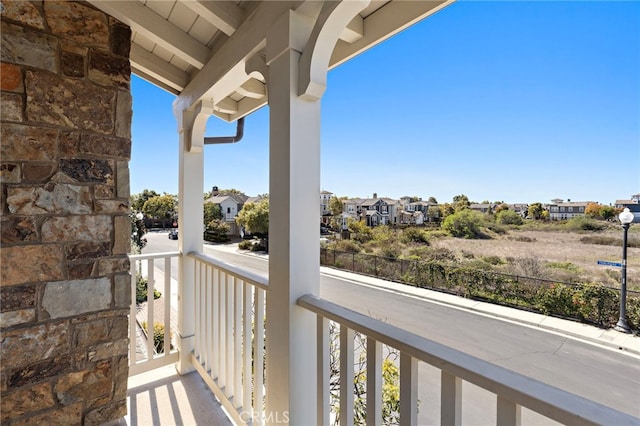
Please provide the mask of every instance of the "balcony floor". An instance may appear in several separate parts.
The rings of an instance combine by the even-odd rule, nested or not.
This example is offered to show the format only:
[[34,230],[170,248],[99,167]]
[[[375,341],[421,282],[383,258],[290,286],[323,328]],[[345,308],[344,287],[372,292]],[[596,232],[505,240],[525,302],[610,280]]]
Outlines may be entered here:
[[213,394],[196,372],[182,376],[178,375],[173,364],[131,377],[128,382],[128,412],[126,417],[110,425],[139,425],[143,426],[174,425],[233,425]]

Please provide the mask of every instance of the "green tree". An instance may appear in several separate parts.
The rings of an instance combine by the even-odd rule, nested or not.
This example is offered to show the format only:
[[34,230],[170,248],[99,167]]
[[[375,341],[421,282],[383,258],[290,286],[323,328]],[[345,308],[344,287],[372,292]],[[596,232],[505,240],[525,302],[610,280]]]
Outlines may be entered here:
[[606,206],[602,205],[600,211],[600,215],[603,219],[608,220],[609,220],[615,217],[616,213],[616,211],[614,207],[610,206]]
[[529,205],[528,210],[528,216],[536,220],[541,220],[543,217],[544,208],[540,202],[536,202]]
[[449,203],[439,204],[439,209],[440,219],[443,220],[450,215],[454,214],[455,212],[454,207]]
[[500,210],[496,215],[496,222],[500,224],[507,225],[522,225],[523,221],[522,217],[514,211],[508,210]]
[[145,202],[149,199],[160,195],[156,191],[152,190],[144,189],[142,193],[136,194],[131,195],[130,200],[130,209],[135,212],[142,212]]
[[353,234],[352,238],[361,243],[369,241],[373,238],[373,234],[372,229],[368,227],[364,221],[349,219],[347,224],[349,231]]
[[431,196],[427,199],[428,204],[429,203],[434,204],[438,204],[438,203],[435,197]]
[[265,237],[268,235],[269,227],[269,198],[264,198],[256,203],[251,202],[244,205],[236,218],[236,223],[241,226],[250,234],[260,237]]
[[143,213],[149,217],[156,219],[171,218],[175,216],[177,203],[174,195],[165,194],[163,195],[149,198],[144,204],[142,208]]
[[205,226],[212,222],[214,220],[223,218],[221,210],[220,205],[212,202],[205,202],[204,205],[203,221]]
[[339,198],[335,196],[332,196],[329,202],[329,208],[333,216],[337,216],[341,214],[343,211],[343,205],[342,198]]
[[228,233],[230,228],[228,224],[223,221],[219,219],[213,219],[206,225],[205,232],[205,240],[219,243],[229,241]]
[[478,238],[482,235],[480,229],[483,224],[483,215],[479,212],[468,209],[465,209],[448,216],[442,224],[442,228],[454,237],[471,239]]
[[467,196],[463,194],[461,194],[453,197],[452,202],[455,213],[456,212],[469,208],[471,203],[470,202]]
[[505,203],[496,203],[496,208],[495,206],[494,212],[496,215],[502,211],[507,210],[509,210],[509,205]]

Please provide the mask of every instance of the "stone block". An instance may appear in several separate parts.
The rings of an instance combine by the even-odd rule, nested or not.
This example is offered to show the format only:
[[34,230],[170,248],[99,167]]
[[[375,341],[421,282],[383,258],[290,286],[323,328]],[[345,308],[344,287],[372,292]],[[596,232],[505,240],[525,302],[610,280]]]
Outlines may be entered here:
[[63,75],[69,77],[81,78],[85,77],[86,72],[85,71],[86,66],[85,63],[85,57],[81,55],[71,52],[67,52],[63,51],[61,57],[61,67]]
[[114,213],[128,213],[129,209],[128,205],[128,201],[124,200],[96,200],[94,203],[94,208],[96,213],[101,213],[105,214]]
[[131,38],[131,29],[126,25],[112,18],[110,20],[111,38],[110,36],[111,51],[113,54],[127,58],[130,56]]
[[0,90],[4,91],[19,92],[21,93],[24,92],[24,88],[22,71],[21,67],[16,65],[5,63],[0,63]]
[[1,278],[0,282],[0,286],[10,286],[35,282],[41,282],[47,280],[57,280],[64,279],[64,272],[62,266],[62,251],[60,247],[56,245],[46,244],[44,245],[36,245],[4,247],[0,251],[0,257],[2,266],[0,274]]
[[26,183],[43,183],[49,181],[53,175],[56,169],[55,163],[40,163],[28,162],[23,165],[22,170],[22,181]]
[[43,123],[75,129],[89,130],[105,134],[111,134],[114,129],[114,111],[116,100],[116,91],[112,89],[107,89],[85,81],[60,77],[50,73],[39,71],[26,71],[25,87],[29,100],[26,109],[26,116],[29,121],[36,123]]
[[95,262],[91,261],[87,262],[75,262],[67,265],[67,270],[68,278],[73,280],[80,279],[85,279],[94,277],[96,274],[94,273],[96,268]]
[[33,308],[29,309],[25,309],[7,312],[0,313],[0,328],[6,328],[15,326],[19,325],[23,325],[34,322],[36,318],[36,310]]
[[84,155],[90,154],[103,156],[116,157],[126,160],[130,159],[131,149],[131,143],[130,139],[109,137],[91,134],[83,134],[78,145],[77,154]]
[[10,244],[31,241],[35,241],[38,239],[38,235],[35,223],[33,218],[25,217],[3,217],[1,224],[1,234],[0,243],[5,244]]
[[90,80],[102,86],[115,87],[123,89],[129,89],[131,71],[129,58],[122,57],[111,55],[102,51],[92,49],[89,56],[88,72],[88,76]]
[[110,256],[111,243],[107,242],[82,241],[75,243],[66,245],[65,250],[65,254],[67,261],[81,260],[86,259],[93,259]]
[[19,419],[13,422],[12,421],[12,426],[22,426],[45,425],[75,425],[82,424],[82,403],[75,403],[77,404],[70,405],[57,409],[50,410],[38,415],[24,419]]
[[114,186],[108,185],[95,185],[94,188],[94,198],[97,199],[102,199],[113,198],[115,195]]
[[50,383],[41,383],[31,387],[20,389],[10,393],[4,394],[0,402],[0,410],[4,423],[7,419],[11,419],[23,416],[25,414],[53,407],[55,403]]
[[128,200],[130,199],[130,178],[129,167],[128,162],[122,161],[118,161],[116,164],[116,196],[119,198],[124,198]]
[[89,412],[85,417],[85,425],[88,426],[99,425],[122,418],[127,414],[127,409],[126,398],[109,405],[101,407]]
[[128,337],[128,321],[127,317],[116,317],[112,318],[101,318],[91,321],[75,324],[74,328],[72,344],[74,348],[81,348],[122,339]]
[[36,292],[35,285],[25,285],[23,286],[0,287],[0,310],[3,312],[8,311],[12,311],[17,309],[32,308],[36,306]]
[[81,134],[78,132],[72,132],[62,131],[60,134],[60,151],[62,155],[67,156],[74,156],[78,154],[79,144]]
[[62,376],[56,383],[54,387],[55,396],[60,403],[64,405],[68,405],[75,402],[85,400],[86,396],[96,397],[110,394],[112,390],[112,382],[111,361],[103,361],[97,363],[94,369],[77,372],[73,372]]
[[107,309],[110,307],[112,298],[111,291],[111,284],[109,278],[95,278],[97,279],[76,280],[56,282],[49,282],[45,284],[44,292],[41,305],[44,312],[48,313],[50,318],[58,318],[69,317]]
[[53,33],[66,39],[70,39],[80,44],[98,46],[105,49],[109,49],[109,31],[107,17],[105,14],[84,4],[75,2],[60,2],[44,1],[44,8],[46,20]]
[[5,183],[18,183],[21,181],[20,177],[21,173],[21,169],[19,164],[15,163],[6,163],[1,165],[0,166],[0,182]]
[[92,212],[92,201],[90,188],[86,186],[80,186],[50,182],[50,183],[43,187],[11,187],[7,188],[7,205],[10,212],[14,214],[23,214],[27,215],[51,213],[58,214],[86,214]]
[[132,98],[129,91],[119,91],[117,97],[115,127],[115,132],[116,136],[128,139],[131,139],[132,106]]
[[8,381],[8,387],[19,387],[30,384],[39,382],[71,371],[71,357],[67,355],[59,357],[50,358],[25,367],[13,370],[10,375]]
[[125,254],[129,253],[131,246],[131,228],[130,219],[128,215],[126,216],[118,216],[114,218],[114,238],[113,255]]
[[19,0],[2,0],[3,9],[2,14],[3,18],[9,19],[40,30],[44,29],[44,19],[40,10],[35,4],[29,1]]
[[0,353],[3,365],[3,369],[11,369],[28,366],[45,359],[62,356],[68,352],[70,347],[69,342],[69,326],[67,322],[63,322],[49,323],[35,326],[18,328],[11,330],[3,330],[3,340],[0,346]]
[[58,73],[58,38],[38,32],[16,25],[3,22],[1,34],[0,61],[24,65],[31,67],[49,71],[53,73]]
[[128,352],[129,338],[124,338],[114,342],[109,342],[96,346],[90,354],[89,357],[91,361],[107,359],[111,358],[115,356],[125,356]]
[[116,308],[127,308],[131,306],[132,300],[132,289],[131,278],[130,274],[121,274],[114,276],[114,300]]
[[110,216],[98,215],[100,216],[78,215],[79,216],[55,217],[46,218],[42,226],[42,240],[48,242],[73,241],[110,241],[113,228],[112,219]]
[[98,183],[113,184],[114,180],[114,160],[94,159],[70,158],[72,159],[60,159],[60,171],[68,176],[76,182],[85,182]]
[[28,126],[17,124],[3,123],[0,127],[0,154],[3,162],[8,161],[50,161],[56,159],[58,145],[57,141],[58,137],[58,131],[54,129]]
[[22,94],[14,93],[2,92],[0,95],[0,118],[2,121],[23,122],[23,98]]
[[123,257],[116,258],[100,259],[98,265],[98,275],[102,276],[120,273],[129,272],[130,266],[130,262],[127,256],[121,256]]

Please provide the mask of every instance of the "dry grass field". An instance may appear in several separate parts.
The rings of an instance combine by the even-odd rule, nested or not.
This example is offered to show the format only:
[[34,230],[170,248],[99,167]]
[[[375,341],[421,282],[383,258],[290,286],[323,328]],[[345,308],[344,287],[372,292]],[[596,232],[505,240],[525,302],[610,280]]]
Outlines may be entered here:
[[[550,264],[565,270],[567,276],[578,275],[589,280],[609,286],[620,285],[620,268],[597,265],[598,260],[621,262],[622,256],[622,246],[587,244],[580,240],[595,233],[589,233],[546,230],[511,230],[506,234],[483,240],[454,238],[439,239],[431,243],[432,248],[446,248],[460,256],[479,259],[495,256],[501,259],[526,259],[546,267]],[[628,248],[627,282],[630,290],[640,291],[640,248]],[[620,227],[612,226],[609,230],[597,232],[598,236],[622,239],[622,231]],[[633,224],[629,232],[629,239],[640,240],[640,224]]]

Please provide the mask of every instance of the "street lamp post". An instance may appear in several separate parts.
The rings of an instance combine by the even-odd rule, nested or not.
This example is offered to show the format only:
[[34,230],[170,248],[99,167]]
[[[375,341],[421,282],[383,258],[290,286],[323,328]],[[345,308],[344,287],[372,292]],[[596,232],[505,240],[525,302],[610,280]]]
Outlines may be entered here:
[[631,330],[626,319],[626,297],[627,289],[626,291],[627,253],[627,236],[629,227],[634,218],[634,216],[627,207],[621,212],[619,217],[623,230],[623,251],[622,256],[621,279],[620,302],[620,312],[618,321],[615,327],[615,330],[627,333],[631,333]]

